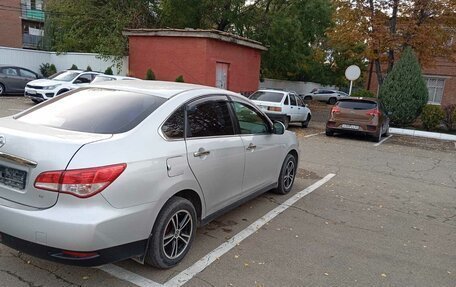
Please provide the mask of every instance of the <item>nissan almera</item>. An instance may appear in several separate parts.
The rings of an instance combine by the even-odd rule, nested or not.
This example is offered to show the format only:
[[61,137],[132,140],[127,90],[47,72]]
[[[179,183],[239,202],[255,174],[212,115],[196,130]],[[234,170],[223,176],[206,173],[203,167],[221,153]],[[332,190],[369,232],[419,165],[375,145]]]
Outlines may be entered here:
[[179,263],[188,252],[195,237],[195,230],[221,214],[258,195],[271,189],[284,195],[292,189],[298,162],[298,147],[295,134],[285,130],[282,123],[273,123],[249,100],[238,94],[216,88],[187,84],[152,81],[117,81],[97,84],[69,92],[16,115],[0,119],[0,242],[10,247],[38,257],[73,265],[96,266],[129,258],[133,258],[159,268],[169,268]]

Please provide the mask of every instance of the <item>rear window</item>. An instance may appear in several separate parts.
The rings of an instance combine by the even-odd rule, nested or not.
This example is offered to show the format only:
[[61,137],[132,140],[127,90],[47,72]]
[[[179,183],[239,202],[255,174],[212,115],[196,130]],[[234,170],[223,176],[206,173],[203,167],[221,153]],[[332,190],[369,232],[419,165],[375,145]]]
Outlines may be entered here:
[[250,100],[264,101],[271,102],[276,102],[278,103],[282,101],[284,94],[282,93],[270,92],[258,91],[256,92],[250,96]]
[[377,103],[376,102],[366,101],[359,101],[351,100],[349,101],[339,101],[338,104],[339,107],[342,108],[357,110],[368,110],[373,109],[377,107]]
[[81,89],[55,98],[24,113],[15,118],[20,121],[32,124],[41,125],[68,130],[82,132],[104,134],[111,134],[122,133],[134,128],[162,104],[166,100],[160,97],[131,92],[95,88]]

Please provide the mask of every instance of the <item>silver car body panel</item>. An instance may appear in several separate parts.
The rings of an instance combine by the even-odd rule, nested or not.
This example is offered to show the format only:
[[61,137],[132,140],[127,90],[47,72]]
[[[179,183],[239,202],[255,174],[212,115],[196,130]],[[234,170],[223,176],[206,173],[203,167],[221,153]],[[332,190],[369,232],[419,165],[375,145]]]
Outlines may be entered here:
[[[92,86],[117,90],[134,91],[158,96],[169,99],[133,129],[124,133],[112,135],[87,134],[23,123],[12,118],[0,119],[0,135],[6,135],[7,143],[0,151],[11,153],[38,162],[37,168],[29,171],[29,181],[25,193],[35,195],[29,199],[14,200],[10,197],[0,196],[0,231],[31,242],[67,250],[90,251],[112,247],[149,238],[155,220],[164,204],[176,193],[186,190],[194,191],[201,199],[201,220],[206,218],[227,206],[277,182],[282,163],[287,153],[299,150],[295,134],[287,131],[282,135],[238,135],[216,138],[166,140],[159,132],[161,126],[171,113],[187,102],[205,95],[227,95],[249,103],[254,106],[252,102],[238,94],[224,90],[195,85],[139,80],[135,81],[117,81],[98,83]],[[63,169],[76,169],[108,165],[126,163],[128,168],[102,192],[89,198],[81,199],[70,195],[34,189],[33,181],[40,172]],[[211,152],[205,157],[193,156],[201,147]],[[0,193],[4,194],[9,191],[0,185]],[[250,143],[256,145],[256,149],[246,149]]]

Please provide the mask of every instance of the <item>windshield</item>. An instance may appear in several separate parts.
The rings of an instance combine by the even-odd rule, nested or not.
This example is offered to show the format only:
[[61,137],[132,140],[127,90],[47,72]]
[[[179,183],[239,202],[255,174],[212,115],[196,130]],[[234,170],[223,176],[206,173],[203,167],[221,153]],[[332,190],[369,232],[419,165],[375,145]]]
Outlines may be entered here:
[[49,77],[49,79],[53,79],[53,80],[69,82],[71,81],[78,76],[81,72],[75,71],[63,71],[58,73],[57,73]]
[[104,134],[113,134],[125,132],[135,127],[160,106],[166,100],[160,97],[132,92],[95,88],[79,89],[61,96],[55,98],[24,113],[19,115],[16,119],[31,124],[41,125],[73,131]]
[[373,109],[377,107],[377,103],[372,101],[366,101],[358,100],[360,101],[351,100],[349,101],[339,101],[337,105],[341,108],[351,109],[356,110],[368,110]]
[[115,78],[106,76],[96,76],[94,80],[93,79],[92,83],[102,82],[109,81],[117,80]]
[[256,92],[250,96],[250,100],[265,101],[270,102],[274,102],[278,103],[282,101],[284,95],[283,93],[271,92],[262,91],[258,91]]

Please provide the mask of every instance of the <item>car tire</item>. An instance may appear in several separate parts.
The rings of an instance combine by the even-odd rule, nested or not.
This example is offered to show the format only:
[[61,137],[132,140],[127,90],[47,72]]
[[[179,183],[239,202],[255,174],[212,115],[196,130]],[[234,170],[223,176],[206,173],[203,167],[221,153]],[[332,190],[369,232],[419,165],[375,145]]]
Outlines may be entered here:
[[302,122],[302,126],[303,128],[307,128],[309,124],[311,119],[311,115],[309,114],[308,113],[306,120],[307,121]]
[[[172,197],[164,206],[157,217],[149,241],[145,258],[146,263],[157,268],[164,269],[170,268],[178,264],[186,255],[190,248],[195,236],[197,221],[196,211],[193,205],[189,200],[179,197]],[[185,226],[181,226],[176,229],[176,221],[178,227],[181,223]],[[189,221],[185,224],[188,217]],[[177,248],[175,248],[177,242]]]
[[330,105],[334,105],[337,101],[337,98],[333,97],[331,97],[328,101],[328,102]]
[[377,143],[381,141],[382,137],[382,131],[380,130],[377,135],[376,133],[373,137],[373,141]]
[[6,95],[6,90],[5,86],[1,83],[0,84],[0,96],[2,96]]
[[304,100],[308,100],[308,101],[312,100],[312,97],[310,96],[306,96],[305,95]]
[[327,128],[325,132],[326,136],[334,136],[334,131],[328,129]]
[[278,182],[278,186],[275,190],[275,193],[283,195],[288,193],[291,191],[296,176],[297,168],[297,161],[294,155],[290,154],[288,154],[285,159],[282,166],[279,177]]
[[60,90],[55,94],[58,95],[59,95],[69,91],[70,90],[64,89]]
[[288,117],[286,117],[284,123],[283,123],[285,127],[285,129],[288,129],[290,121],[290,118]]

